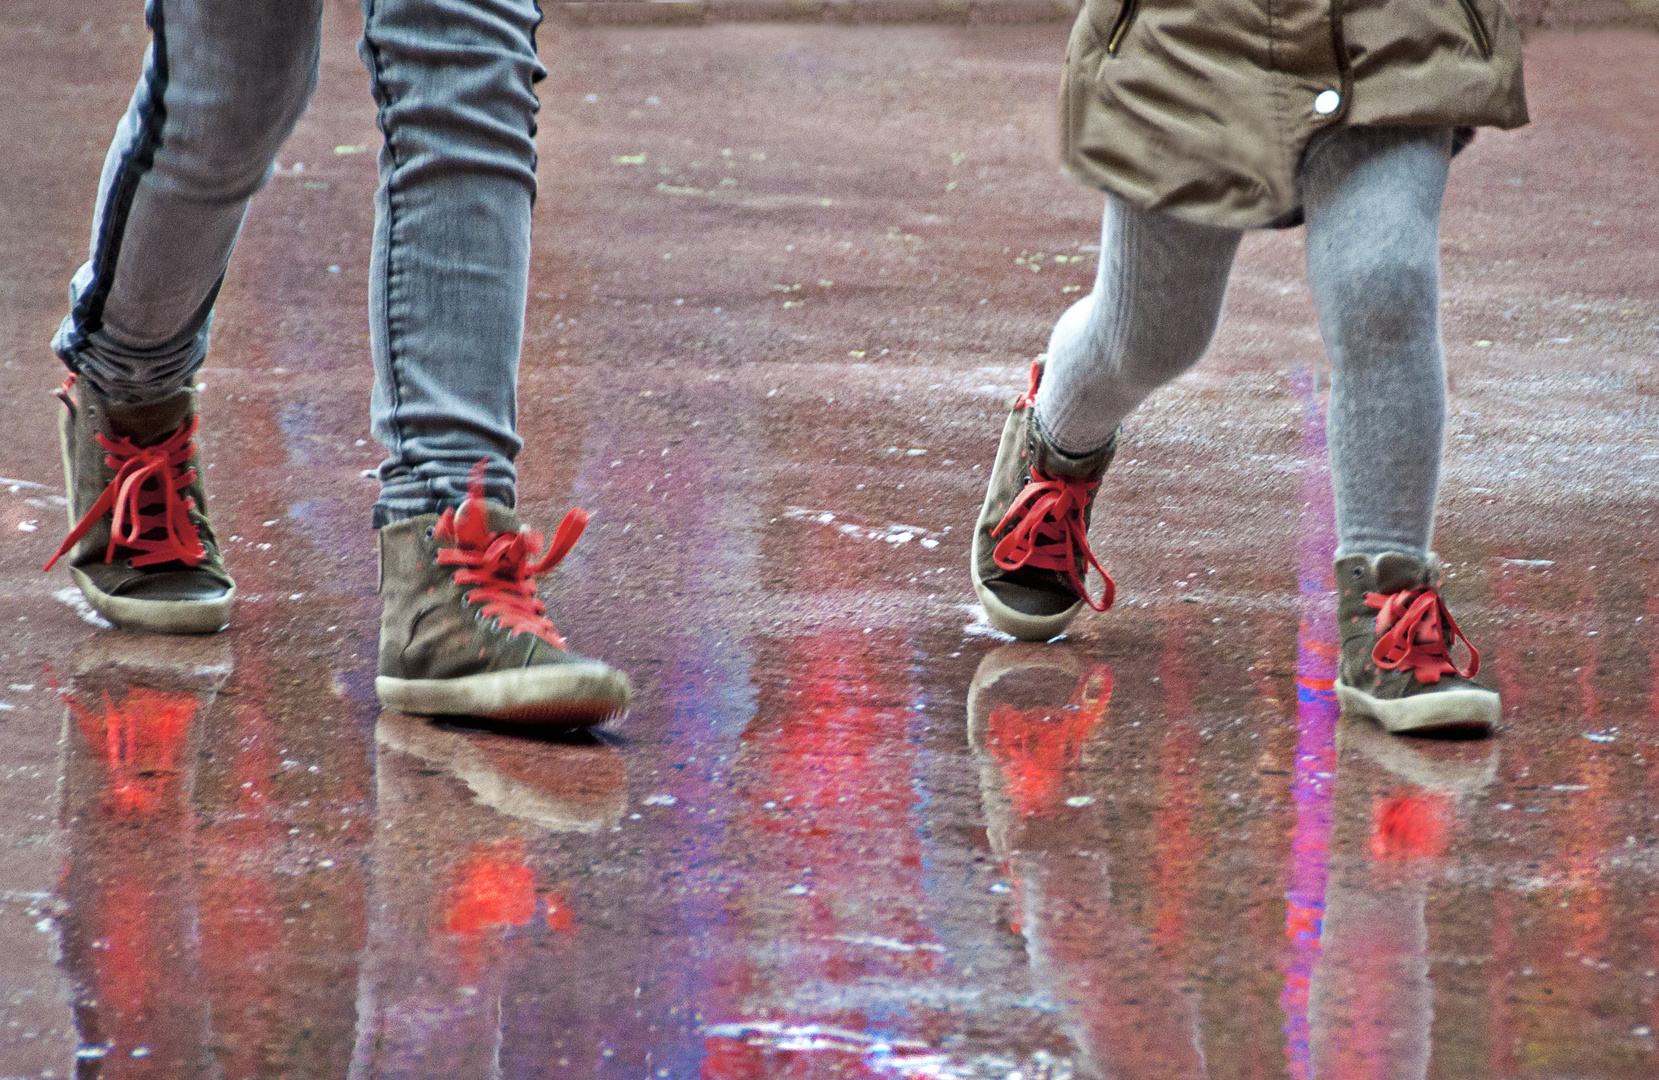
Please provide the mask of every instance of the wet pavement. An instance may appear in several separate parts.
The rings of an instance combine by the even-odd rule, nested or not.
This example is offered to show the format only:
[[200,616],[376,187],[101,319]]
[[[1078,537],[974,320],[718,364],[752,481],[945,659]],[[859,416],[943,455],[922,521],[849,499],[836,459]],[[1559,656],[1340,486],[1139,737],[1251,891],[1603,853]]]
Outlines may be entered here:
[[215,518],[243,596],[231,630],[212,639],[157,640],[97,629],[63,576],[38,573],[63,529],[47,341],[84,240],[95,172],[143,47],[136,5],[17,0],[0,11],[0,89],[14,118],[0,151],[0,393],[12,427],[0,450],[0,1077],[220,1078],[1419,1077],[1635,1078],[1659,1075],[1659,605],[1653,531],[1659,341],[1659,82],[1659,36],[1634,30],[1535,35],[1527,49],[1534,126],[1480,138],[1455,166],[1443,234],[1452,409],[1438,546],[1453,572],[1446,592],[1504,699],[1504,729],[1484,742],[1402,740],[1337,713],[1323,413],[1328,379],[1302,278],[1298,232],[1247,239],[1212,356],[1133,419],[1099,511],[1094,543],[1120,581],[1119,606],[1045,647],[1005,642],[974,613],[967,542],[1004,407],[1057,314],[1092,280],[1100,198],[1056,174],[1053,115],[1065,27],[744,25],[544,31],[541,197],[522,400],[524,513],[545,526],[576,502],[594,522],[548,590],[561,631],[633,675],[633,714],[595,736],[474,730],[379,711],[371,691],[375,637],[364,298],[375,136],[348,3],[332,4],[322,89],[248,221],[218,312],[202,436]]

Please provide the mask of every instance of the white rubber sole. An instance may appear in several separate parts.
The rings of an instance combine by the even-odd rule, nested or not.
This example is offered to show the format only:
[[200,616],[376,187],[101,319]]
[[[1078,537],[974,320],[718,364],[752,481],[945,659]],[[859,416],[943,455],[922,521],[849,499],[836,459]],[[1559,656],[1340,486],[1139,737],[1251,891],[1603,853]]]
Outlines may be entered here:
[[1500,695],[1488,689],[1466,688],[1410,696],[1402,699],[1381,699],[1338,681],[1335,687],[1343,709],[1374,717],[1389,733],[1461,730],[1489,732],[1497,727],[1501,711]]
[[418,715],[452,715],[521,723],[554,723],[582,726],[597,724],[625,711],[630,697],[627,676],[600,662],[552,664],[445,679],[402,679],[378,675],[374,685],[381,704],[390,709]]
[[123,597],[103,593],[84,572],[71,566],[72,577],[91,607],[116,627],[123,630],[164,634],[214,634],[228,627],[235,594],[234,586],[223,596],[212,600],[166,601]]
[[1064,632],[1074,620],[1084,606],[1081,600],[1062,612],[1051,616],[1038,616],[1020,612],[1001,602],[990,589],[983,584],[978,574],[980,534],[977,524],[970,557],[970,574],[975,592],[987,614],[988,621],[998,629],[1022,641],[1046,641]]

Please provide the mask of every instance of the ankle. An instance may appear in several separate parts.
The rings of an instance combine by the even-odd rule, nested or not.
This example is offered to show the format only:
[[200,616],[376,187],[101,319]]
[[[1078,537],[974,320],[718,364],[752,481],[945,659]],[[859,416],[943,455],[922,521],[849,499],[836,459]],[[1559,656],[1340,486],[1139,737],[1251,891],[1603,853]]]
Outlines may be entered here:
[[1032,417],[1038,436],[1047,451],[1064,463],[1082,465],[1116,441],[1116,430],[1105,440],[1091,447],[1080,447],[1066,444],[1056,437],[1053,430],[1045,419],[1040,406],[1034,406]]
[[183,392],[194,390],[194,374],[187,376],[182,380],[171,380],[162,384],[134,382],[101,378],[94,372],[81,370],[74,373],[72,380],[79,385],[83,393],[89,391],[108,408],[122,411],[143,410],[173,401]]

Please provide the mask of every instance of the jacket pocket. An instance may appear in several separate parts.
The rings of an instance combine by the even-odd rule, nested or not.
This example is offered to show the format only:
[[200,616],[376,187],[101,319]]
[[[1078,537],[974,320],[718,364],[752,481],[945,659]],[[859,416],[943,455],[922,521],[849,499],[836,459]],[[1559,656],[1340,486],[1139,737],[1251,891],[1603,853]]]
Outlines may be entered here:
[[[1108,54],[1116,56],[1128,34],[1137,15],[1140,4],[1139,0],[1122,0],[1121,7],[1104,44]],[[1462,0],[1467,5],[1471,0]]]
[[[1493,53],[1491,33],[1485,20],[1475,5],[1475,0],[1459,0],[1467,18],[1472,36],[1483,60],[1490,60]],[[1133,3],[1137,0],[1126,0],[1126,3]]]

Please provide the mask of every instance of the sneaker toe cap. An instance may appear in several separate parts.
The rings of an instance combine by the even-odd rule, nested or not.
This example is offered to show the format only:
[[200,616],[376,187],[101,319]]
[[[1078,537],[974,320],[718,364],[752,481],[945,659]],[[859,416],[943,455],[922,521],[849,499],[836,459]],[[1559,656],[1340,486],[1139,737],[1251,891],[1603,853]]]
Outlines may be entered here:
[[1038,617],[1052,617],[1066,612],[1078,603],[1076,594],[1037,587],[1007,580],[994,580],[986,583],[986,587],[1005,605],[1020,614]]
[[223,599],[230,591],[230,586],[207,574],[193,571],[166,571],[137,576],[122,584],[116,594],[129,599],[171,602],[203,602]]

